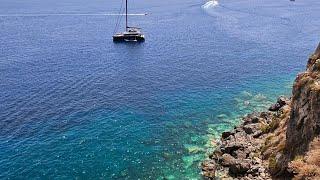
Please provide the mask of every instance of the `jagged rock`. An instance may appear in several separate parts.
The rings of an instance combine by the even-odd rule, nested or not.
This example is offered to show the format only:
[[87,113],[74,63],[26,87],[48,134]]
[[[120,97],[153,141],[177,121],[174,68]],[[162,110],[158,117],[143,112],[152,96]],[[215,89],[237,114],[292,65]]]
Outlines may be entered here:
[[239,126],[234,128],[234,132],[237,133],[242,131],[242,129],[241,125]]
[[247,133],[243,130],[243,126],[242,125],[241,129],[242,130],[234,135],[234,139],[233,142],[240,144],[245,143],[247,139]]
[[254,132],[254,128],[251,127],[253,126],[249,126],[247,125],[243,127],[244,131],[248,134],[252,134]]
[[221,158],[221,165],[225,166],[229,166],[235,163],[236,161],[236,159],[229,154],[223,154]]
[[268,110],[271,111],[278,111],[281,107],[282,106],[278,103],[273,104],[271,107],[270,106]]
[[213,153],[209,154],[209,158],[213,160],[218,161],[222,158],[221,157],[223,154],[220,149],[221,148],[216,148],[218,149],[215,149]]
[[253,117],[245,118],[245,120],[243,124],[243,125],[254,124],[259,122],[260,121],[259,118],[260,117],[254,116]]
[[253,117],[252,119],[252,123],[258,123],[259,122],[259,118],[257,117]]
[[286,98],[281,96],[281,97],[278,98],[276,103],[274,104],[270,107],[269,106],[269,111],[277,111],[281,109],[281,108],[287,104],[288,104],[289,100],[289,99]]
[[221,146],[220,149],[223,153],[231,154],[233,152],[241,148],[242,146],[243,148],[243,146],[237,143],[231,142],[233,143],[228,144],[224,146]]
[[235,151],[234,153],[238,160],[239,159],[243,159],[247,158],[247,154],[249,153],[242,150],[238,149],[240,150]]
[[260,118],[264,119],[263,120],[263,122],[268,123],[270,123],[272,120],[271,116],[272,116],[271,112],[264,112],[260,113]]
[[228,132],[223,132],[222,134],[222,138],[225,139],[229,137],[230,136],[235,134],[236,133],[232,132],[226,131]]
[[257,132],[257,130],[259,127],[258,128],[256,124],[248,124],[250,125],[245,125],[243,128],[246,133],[249,134],[253,134],[256,130]]
[[238,160],[236,161],[232,164],[230,165],[229,170],[231,174],[240,175],[240,174],[244,174],[250,169],[250,165],[249,160],[242,160],[240,161]]
[[285,97],[282,96],[278,98],[277,102],[277,104],[278,102],[281,107],[287,104],[288,104],[289,99]]
[[247,173],[250,174],[254,175],[252,176],[257,176],[259,173],[259,168],[262,166],[260,164],[258,165],[251,166],[251,167],[248,171]]
[[264,173],[265,172],[265,168],[260,167],[258,171],[260,173]]
[[259,117],[266,119],[270,116],[270,113],[266,112],[261,112]]
[[260,158],[256,157],[253,158],[257,164],[261,164],[262,162],[262,160]]
[[260,130],[256,131],[252,136],[254,138],[258,138],[264,133]]
[[253,179],[253,177],[250,173],[248,176],[249,179]]
[[216,164],[214,160],[207,160],[201,163],[202,172],[202,175],[207,179],[213,180],[215,177],[216,168]]

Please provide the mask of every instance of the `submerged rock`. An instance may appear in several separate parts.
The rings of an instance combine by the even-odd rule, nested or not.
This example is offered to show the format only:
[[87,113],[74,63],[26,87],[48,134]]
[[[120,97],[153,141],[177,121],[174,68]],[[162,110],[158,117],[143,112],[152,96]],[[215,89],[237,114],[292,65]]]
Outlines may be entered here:
[[201,152],[203,152],[205,150],[199,146],[186,144],[185,146],[184,144],[185,147],[188,151],[188,153],[195,154]]

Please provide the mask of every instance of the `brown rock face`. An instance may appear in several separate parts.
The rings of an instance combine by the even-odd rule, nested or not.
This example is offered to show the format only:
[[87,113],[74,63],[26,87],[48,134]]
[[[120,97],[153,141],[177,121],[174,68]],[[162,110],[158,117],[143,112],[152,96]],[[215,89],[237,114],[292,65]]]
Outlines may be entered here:
[[307,67],[307,71],[298,75],[295,81],[293,89],[292,106],[291,114],[287,129],[286,139],[287,139],[286,143],[283,157],[279,161],[279,170],[278,174],[282,174],[284,173],[289,161],[293,160],[296,156],[300,155],[304,155],[308,148],[311,141],[316,137],[320,135],[320,43],[316,51],[309,59]]

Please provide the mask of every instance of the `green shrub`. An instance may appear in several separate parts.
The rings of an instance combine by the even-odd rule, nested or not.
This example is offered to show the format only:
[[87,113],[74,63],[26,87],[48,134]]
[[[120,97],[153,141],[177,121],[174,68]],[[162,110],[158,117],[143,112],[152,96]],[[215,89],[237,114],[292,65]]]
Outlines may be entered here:
[[269,168],[271,171],[276,169],[277,165],[277,163],[276,159],[275,154],[272,154],[269,158],[268,163],[269,161]]

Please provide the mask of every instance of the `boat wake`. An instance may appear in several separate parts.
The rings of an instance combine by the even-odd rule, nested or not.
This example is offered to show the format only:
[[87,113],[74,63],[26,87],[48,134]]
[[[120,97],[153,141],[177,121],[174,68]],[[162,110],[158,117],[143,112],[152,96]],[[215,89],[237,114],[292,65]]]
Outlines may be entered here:
[[203,9],[207,12],[209,12],[214,8],[219,5],[218,1],[216,0],[211,0],[209,1],[203,5],[202,6]]
[[[32,17],[49,16],[125,16],[125,14],[110,14],[112,13],[106,14],[107,13],[101,14],[87,14],[81,13],[73,14],[61,13],[59,14],[0,14],[0,17]],[[145,16],[148,14],[146,13],[141,13],[137,14],[128,14],[128,16]]]

